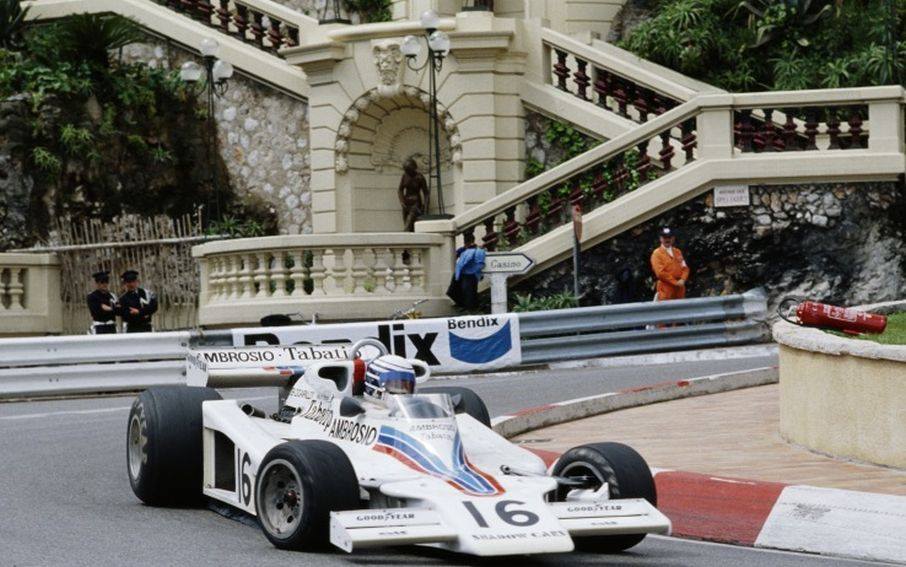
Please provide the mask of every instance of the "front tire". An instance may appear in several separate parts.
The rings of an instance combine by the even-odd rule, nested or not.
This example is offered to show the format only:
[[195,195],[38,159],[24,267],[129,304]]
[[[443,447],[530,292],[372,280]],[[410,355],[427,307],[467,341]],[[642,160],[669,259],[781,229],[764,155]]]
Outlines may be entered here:
[[[559,458],[552,472],[553,476],[574,477],[593,477],[598,480],[597,488],[607,482],[610,499],[631,498],[644,498],[655,507],[657,503],[656,487],[650,469],[642,456],[629,446],[618,443],[609,442],[588,444],[570,449]],[[576,547],[583,550],[607,553],[617,553],[635,546],[645,538],[646,534],[630,534],[626,535],[575,538]],[[559,486],[554,497],[556,501],[565,501],[570,488],[566,486]]]
[[491,422],[488,410],[482,399],[473,391],[469,389],[461,387],[432,387],[420,388],[416,393],[435,394],[449,394],[454,401],[459,400],[455,405],[455,409],[457,413],[466,413],[481,423],[486,427],[491,428]]
[[282,549],[300,550],[326,547],[329,543],[330,511],[354,510],[360,506],[358,477],[346,454],[336,444],[320,440],[295,441],[280,444],[270,450],[262,461],[257,475],[256,498],[256,510],[264,534],[273,545]]
[[150,388],[137,396],[130,411],[127,432],[127,469],[132,489],[136,496],[150,506],[191,506],[199,503],[202,496],[203,472],[203,437],[202,402],[212,400],[220,400],[221,396],[214,389],[183,386],[164,386]]

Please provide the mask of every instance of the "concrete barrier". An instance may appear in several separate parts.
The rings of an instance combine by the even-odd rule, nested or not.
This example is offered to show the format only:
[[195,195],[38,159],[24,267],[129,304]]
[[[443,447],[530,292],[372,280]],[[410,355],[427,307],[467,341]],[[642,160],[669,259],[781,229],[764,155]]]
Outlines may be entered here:
[[[780,344],[780,434],[787,440],[823,454],[876,464],[906,469],[906,350],[906,346],[885,345],[828,334],[818,329],[802,327],[779,321],[773,328],[774,339]],[[906,308],[906,301],[862,307],[876,311],[894,311]]]

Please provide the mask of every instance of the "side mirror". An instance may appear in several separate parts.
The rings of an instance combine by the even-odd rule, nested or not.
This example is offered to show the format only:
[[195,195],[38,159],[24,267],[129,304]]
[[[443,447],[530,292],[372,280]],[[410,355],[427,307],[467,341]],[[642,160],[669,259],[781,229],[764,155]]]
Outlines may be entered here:
[[351,418],[364,413],[366,410],[361,403],[353,398],[346,397],[341,400],[339,410],[341,417]]

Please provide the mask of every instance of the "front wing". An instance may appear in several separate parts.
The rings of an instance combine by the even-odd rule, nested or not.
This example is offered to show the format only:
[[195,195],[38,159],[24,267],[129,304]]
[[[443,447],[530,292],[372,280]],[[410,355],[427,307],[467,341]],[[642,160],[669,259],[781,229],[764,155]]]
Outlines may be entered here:
[[[383,510],[371,509],[337,512],[331,514],[330,538],[332,543],[347,552],[375,547],[416,544],[433,544],[460,551],[469,551],[481,555],[495,555],[513,552],[511,547],[504,548],[464,545],[459,539],[470,534],[461,534],[436,511],[425,508],[397,508]],[[547,504],[552,515],[556,517],[562,531],[572,537],[649,533],[670,534],[670,520],[644,499],[621,499],[595,502],[556,502]],[[532,544],[533,538],[526,538],[518,548],[523,554],[570,551],[572,547],[564,547],[562,541],[555,547],[547,546],[549,539]]]

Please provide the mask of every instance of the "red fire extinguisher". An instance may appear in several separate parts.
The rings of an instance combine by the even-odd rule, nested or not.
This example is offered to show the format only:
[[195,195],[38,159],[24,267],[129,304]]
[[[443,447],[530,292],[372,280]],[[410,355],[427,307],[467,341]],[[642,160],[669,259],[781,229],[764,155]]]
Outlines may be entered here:
[[887,324],[887,316],[836,306],[790,297],[783,299],[778,307],[778,312],[781,318],[788,322],[798,325],[838,330],[848,334],[875,333],[879,334],[884,332]]

